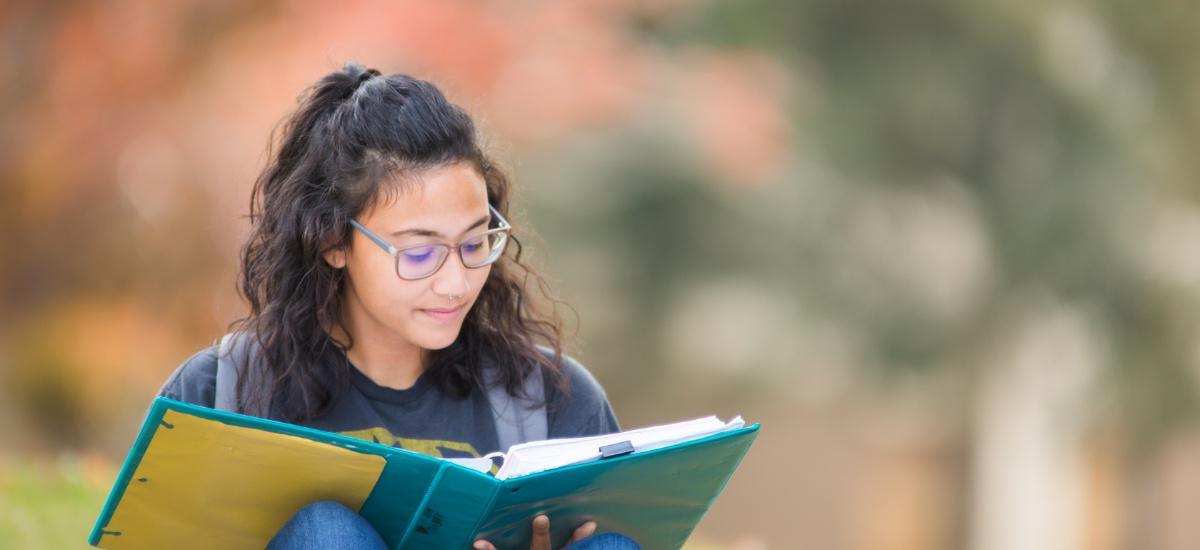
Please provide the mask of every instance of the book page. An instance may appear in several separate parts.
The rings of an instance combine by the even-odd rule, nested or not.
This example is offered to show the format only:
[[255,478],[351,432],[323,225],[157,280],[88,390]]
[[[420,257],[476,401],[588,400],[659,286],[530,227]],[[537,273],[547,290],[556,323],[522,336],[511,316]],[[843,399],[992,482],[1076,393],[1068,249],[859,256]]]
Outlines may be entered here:
[[545,440],[514,445],[505,456],[504,464],[497,473],[497,479],[507,479],[563,466],[602,458],[600,448],[629,441],[634,452],[643,452],[705,437],[715,434],[742,428],[745,423],[740,416],[728,422],[724,422],[713,416],[665,425],[654,426],[594,437]]

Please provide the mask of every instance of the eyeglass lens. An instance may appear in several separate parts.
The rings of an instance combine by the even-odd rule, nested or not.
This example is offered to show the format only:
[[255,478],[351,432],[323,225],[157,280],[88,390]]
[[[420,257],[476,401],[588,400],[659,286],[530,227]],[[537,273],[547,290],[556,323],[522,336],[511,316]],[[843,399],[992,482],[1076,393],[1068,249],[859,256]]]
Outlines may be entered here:
[[[439,269],[447,258],[451,247],[445,244],[431,244],[415,247],[405,248],[396,255],[396,274],[405,279],[420,279],[431,275]],[[460,243],[458,249],[464,265],[469,268],[476,268],[495,262],[500,256],[507,241],[507,232],[493,232],[474,236]]]

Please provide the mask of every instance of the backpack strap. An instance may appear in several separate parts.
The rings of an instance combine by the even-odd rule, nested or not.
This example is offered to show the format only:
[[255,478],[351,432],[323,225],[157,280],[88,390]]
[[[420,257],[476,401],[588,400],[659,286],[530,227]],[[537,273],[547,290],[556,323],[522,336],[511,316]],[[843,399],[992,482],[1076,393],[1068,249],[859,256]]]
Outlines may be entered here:
[[220,340],[217,353],[217,365],[215,385],[214,409],[229,412],[237,412],[236,386],[238,371],[230,354],[231,342],[233,333],[227,333]]
[[499,379],[500,370],[492,363],[484,372],[487,385],[488,398],[492,409],[500,451],[506,453],[511,446],[521,443],[546,439],[548,435],[548,427],[542,368],[538,365],[525,380],[523,388],[525,397],[510,396]]
[[253,369],[245,368],[247,364],[255,364],[258,353],[257,343],[246,332],[231,332],[223,336],[218,347],[214,404],[213,408],[217,410],[242,413],[265,418],[270,408],[270,401],[251,410],[243,410],[238,400],[237,391],[237,382],[243,372],[248,372],[252,383],[262,376]]

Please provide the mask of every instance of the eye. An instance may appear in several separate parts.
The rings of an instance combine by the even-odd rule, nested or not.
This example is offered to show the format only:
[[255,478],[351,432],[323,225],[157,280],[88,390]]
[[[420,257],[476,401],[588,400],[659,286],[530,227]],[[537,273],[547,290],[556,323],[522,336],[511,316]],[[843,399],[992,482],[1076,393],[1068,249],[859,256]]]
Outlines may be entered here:
[[436,247],[428,246],[426,247],[420,247],[411,249],[407,249],[401,252],[400,257],[407,263],[417,265],[428,262],[436,258]]
[[482,252],[486,252],[488,248],[485,235],[479,235],[468,239],[461,244],[461,250],[464,255],[476,255]]

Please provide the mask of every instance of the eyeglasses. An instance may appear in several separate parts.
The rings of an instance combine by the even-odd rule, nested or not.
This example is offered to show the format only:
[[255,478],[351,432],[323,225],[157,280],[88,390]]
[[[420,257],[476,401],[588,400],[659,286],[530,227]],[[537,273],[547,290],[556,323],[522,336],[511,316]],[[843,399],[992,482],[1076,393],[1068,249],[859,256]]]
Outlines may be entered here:
[[452,250],[457,250],[465,267],[473,269],[492,264],[501,257],[509,239],[509,233],[512,227],[496,209],[489,204],[489,210],[497,227],[468,237],[454,244],[434,243],[397,248],[382,237],[372,232],[356,220],[350,219],[351,225],[384,250],[395,259],[395,270],[398,277],[404,280],[417,280],[429,277],[436,273],[442,266]]

